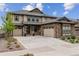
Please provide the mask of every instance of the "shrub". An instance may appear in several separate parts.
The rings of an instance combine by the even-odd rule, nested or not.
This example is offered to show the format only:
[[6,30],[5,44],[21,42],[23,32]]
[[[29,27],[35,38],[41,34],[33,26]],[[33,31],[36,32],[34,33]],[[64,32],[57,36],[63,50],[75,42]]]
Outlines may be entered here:
[[62,36],[61,39],[71,43],[79,43],[79,37],[77,37],[73,35],[70,35],[66,36]]
[[23,56],[35,56],[31,53],[26,53],[28,54],[24,54]]
[[78,39],[76,42],[77,43],[79,43]]
[[12,50],[10,49],[14,49],[10,47],[9,49]]
[[16,42],[18,40],[14,39],[16,38],[11,37],[7,38],[7,41],[10,42]]
[[73,43],[74,43],[75,40],[74,39],[70,39],[70,42]]
[[71,36],[71,39],[76,39],[76,37],[75,36]]
[[11,42],[8,42],[7,45],[11,45]]
[[17,48],[19,48],[21,46],[17,44],[16,47]]
[[12,38],[13,40],[11,41],[16,42],[17,40],[18,39]]
[[70,37],[69,35],[67,38],[68,40],[72,38]]
[[76,38],[79,40],[79,37]]
[[9,48],[11,46],[9,45],[6,47]]
[[17,44],[17,42],[14,42],[14,44]]

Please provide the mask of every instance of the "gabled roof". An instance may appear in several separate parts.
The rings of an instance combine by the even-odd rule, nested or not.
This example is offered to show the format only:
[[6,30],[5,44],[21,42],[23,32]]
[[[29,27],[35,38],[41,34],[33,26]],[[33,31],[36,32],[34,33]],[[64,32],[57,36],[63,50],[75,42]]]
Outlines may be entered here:
[[45,14],[37,8],[34,9],[30,11],[26,10],[24,10],[16,11],[10,13],[16,14],[20,14],[31,15],[44,16]]
[[54,18],[58,18],[56,17],[50,16],[45,14],[37,8],[34,9],[30,11],[24,10],[23,10],[11,12],[13,14],[18,14],[27,15],[40,16],[49,17]]
[[47,23],[63,23],[72,24],[76,24],[76,22],[66,17],[59,17],[55,19],[50,21],[44,22]]
[[56,21],[66,21],[70,22],[71,20],[68,18],[64,16],[65,17],[61,17]]
[[34,9],[28,12],[33,12],[43,14],[45,14],[37,8]]

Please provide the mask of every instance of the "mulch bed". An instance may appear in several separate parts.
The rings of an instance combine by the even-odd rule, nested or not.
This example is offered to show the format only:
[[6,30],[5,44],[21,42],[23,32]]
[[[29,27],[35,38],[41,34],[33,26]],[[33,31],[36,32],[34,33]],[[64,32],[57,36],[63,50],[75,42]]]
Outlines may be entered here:
[[[8,52],[21,50],[25,49],[23,45],[19,42],[17,40],[17,44],[16,43],[15,45],[13,41],[11,47],[12,49],[7,48],[7,42],[4,38],[0,38],[0,53],[3,52]],[[16,45],[18,44],[20,47],[16,48]]]

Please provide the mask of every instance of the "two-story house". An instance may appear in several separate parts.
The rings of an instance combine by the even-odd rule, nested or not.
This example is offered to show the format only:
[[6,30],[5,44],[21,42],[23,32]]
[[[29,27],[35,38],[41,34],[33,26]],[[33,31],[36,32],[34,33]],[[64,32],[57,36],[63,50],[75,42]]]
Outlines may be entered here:
[[19,11],[11,12],[13,16],[13,22],[15,25],[16,26],[14,32],[13,30],[13,35],[16,36],[20,36],[35,35],[47,36],[56,37],[60,37],[66,35],[72,35],[70,34],[74,35],[74,30],[75,32],[74,25],[77,23],[65,17],[57,17],[49,16],[45,14],[37,8],[34,9],[30,11],[24,10]]

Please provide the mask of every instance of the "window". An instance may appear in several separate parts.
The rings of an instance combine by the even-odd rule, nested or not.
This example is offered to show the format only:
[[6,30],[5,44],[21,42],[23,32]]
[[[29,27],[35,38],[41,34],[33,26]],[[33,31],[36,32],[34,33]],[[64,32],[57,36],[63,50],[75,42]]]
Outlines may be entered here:
[[28,21],[30,21],[30,18],[28,18]]
[[34,22],[34,19],[31,20]]
[[51,27],[47,27],[50,29],[51,29]]
[[36,19],[36,22],[40,21],[38,20],[40,19]]
[[19,16],[15,16],[15,21],[19,21]]
[[63,31],[63,35],[70,35],[71,33],[71,28],[69,24],[64,24],[62,29]]

